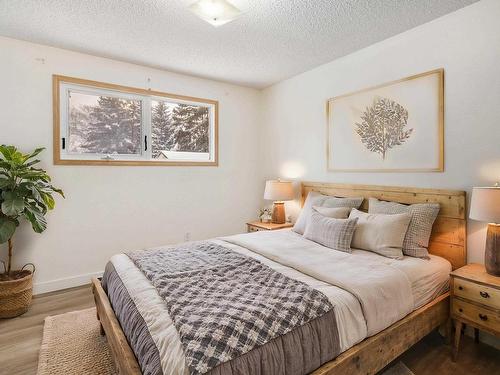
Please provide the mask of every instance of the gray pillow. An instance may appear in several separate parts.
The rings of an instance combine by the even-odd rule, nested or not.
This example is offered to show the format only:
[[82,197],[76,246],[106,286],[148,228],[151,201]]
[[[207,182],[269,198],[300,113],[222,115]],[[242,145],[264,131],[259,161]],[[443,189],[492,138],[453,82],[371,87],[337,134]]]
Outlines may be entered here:
[[439,212],[440,208],[439,203],[423,203],[408,205],[401,204],[396,202],[381,201],[375,198],[369,198],[369,213],[390,214],[411,213],[411,219],[403,244],[403,253],[406,255],[421,258],[429,258],[427,247],[428,246],[433,224]]
[[315,211],[311,215],[310,219],[307,224],[304,234],[305,238],[313,241],[330,248],[341,251],[351,253],[351,243],[355,228],[356,228],[357,219],[338,219],[326,217]]
[[349,218],[358,218],[357,226],[352,241],[352,247],[359,249],[368,250],[393,259],[403,259],[402,245],[411,219],[410,213],[392,214],[370,214],[353,209],[350,214]]
[[324,207],[330,207],[334,208],[341,207],[347,207],[351,208],[360,209],[359,208],[363,202],[364,198],[362,197],[347,197],[343,198],[339,197],[330,197],[324,201],[322,205]]
[[350,207],[335,207],[337,208],[330,207],[316,206],[312,206],[313,210],[312,210],[311,214],[315,211],[319,213],[324,216],[332,218],[341,219],[347,219],[349,216],[351,209]]
[[307,196],[304,205],[294,226],[292,230],[302,235],[303,235],[309,218],[311,214],[312,208],[314,206],[328,207],[335,208],[341,207],[358,208],[362,204],[364,197],[354,198],[339,198],[321,194],[317,192],[311,191]]

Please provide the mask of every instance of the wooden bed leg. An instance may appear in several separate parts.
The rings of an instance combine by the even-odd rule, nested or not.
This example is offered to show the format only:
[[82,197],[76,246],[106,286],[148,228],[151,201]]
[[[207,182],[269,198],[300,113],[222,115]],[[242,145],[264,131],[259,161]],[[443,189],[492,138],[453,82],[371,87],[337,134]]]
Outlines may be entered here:
[[103,326],[101,322],[100,325],[100,334],[101,336],[105,336],[105,331]]
[[446,345],[449,345],[451,343],[452,329],[452,322],[450,318],[448,318],[441,326],[440,324],[438,331],[443,338],[445,342]]

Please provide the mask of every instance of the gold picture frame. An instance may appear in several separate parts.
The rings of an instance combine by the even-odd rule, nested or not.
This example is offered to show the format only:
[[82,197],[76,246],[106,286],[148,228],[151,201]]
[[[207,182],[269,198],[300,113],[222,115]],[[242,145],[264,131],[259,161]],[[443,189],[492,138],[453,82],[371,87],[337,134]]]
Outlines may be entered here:
[[[440,68],[356,91],[328,99],[326,104],[327,132],[326,144],[327,170],[335,172],[444,172],[444,69]],[[378,94],[390,92],[391,88],[404,94],[406,101],[412,103],[412,87],[404,88],[407,83],[413,85],[416,97],[415,101],[417,109],[421,112],[426,119],[434,114],[427,113],[424,109],[419,107],[420,102],[427,102],[436,116],[435,120],[425,121],[425,128],[418,134],[420,142],[427,137],[431,138],[435,148],[432,155],[427,152],[423,157],[433,161],[433,165],[418,166],[418,146],[412,138],[412,158],[417,161],[410,166],[397,167],[398,161],[393,159],[388,167],[379,166],[385,162],[386,151],[395,151],[387,149],[386,145],[383,146],[383,162],[375,160],[374,154],[382,151],[373,151],[374,145],[369,146],[373,149],[368,150],[366,143],[379,138],[372,134],[368,135],[360,142],[362,136],[359,132],[364,120],[353,124],[352,119],[355,115],[347,114],[348,111],[354,113],[353,106],[349,107],[349,103],[358,103],[356,111],[361,112],[363,116],[358,119],[366,119],[368,109],[370,113],[379,113],[374,110],[376,100],[389,100],[389,104],[401,107],[403,112],[406,111],[406,119],[401,126],[406,126],[411,114],[405,107],[390,99],[378,99]],[[366,160],[356,160],[357,167],[348,167],[349,161],[345,162],[339,166],[334,157],[334,153],[344,146],[342,160],[352,160],[352,157],[367,156]],[[339,132],[340,138],[335,139],[333,132],[335,131],[333,122],[336,104],[344,113],[336,117],[336,121],[343,122],[336,126],[348,127]],[[405,146],[405,141],[412,137],[414,127],[405,131],[406,139],[394,141],[398,146]],[[363,111],[359,110],[365,102],[365,106],[371,95],[374,104]],[[425,135],[424,131],[428,131],[432,127],[437,133]],[[416,83],[419,79],[428,81],[427,87],[420,82]],[[436,90],[426,96],[426,90]],[[359,167],[366,161],[367,167]],[[410,123],[412,127],[420,123]],[[356,143],[354,148],[349,142]],[[351,123],[347,124],[349,115]],[[435,104],[431,96],[436,98]],[[417,99],[420,94],[422,100]],[[401,147],[398,154],[401,155]],[[384,137],[386,131],[384,127]],[[356,142],[356,137],[360,138]]]

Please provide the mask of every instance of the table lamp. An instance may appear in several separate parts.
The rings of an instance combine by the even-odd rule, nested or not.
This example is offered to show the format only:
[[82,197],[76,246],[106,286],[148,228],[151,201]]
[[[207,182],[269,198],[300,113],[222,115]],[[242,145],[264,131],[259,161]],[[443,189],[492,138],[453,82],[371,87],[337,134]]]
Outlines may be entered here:
[[495,187],[474,187],[472,191],[471,205],[469,217],[474,220],[482,221],[488,223],[487,236],[485,250],[485,266],[487,273],[496,276],[500,276],[500,192],[500,188],[497,183]]
[[291,182],[278,180],[270,180],[266,182],[264,196],[264,200],[270,200],[274,201],[273,205],[272,222],[278,224],[282,224],[286,222],[285,210],[284,205],[284,201],[289,200],[293,200],[294,196],[293,187]]

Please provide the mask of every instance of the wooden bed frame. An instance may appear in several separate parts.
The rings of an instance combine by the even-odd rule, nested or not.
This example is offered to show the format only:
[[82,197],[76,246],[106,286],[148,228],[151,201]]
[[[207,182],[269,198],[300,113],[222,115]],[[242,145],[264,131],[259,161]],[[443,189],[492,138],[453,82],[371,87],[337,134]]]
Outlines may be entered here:
[[[454,270],[466,264],[466,196],[465,191],[361,185],[303,182],[302,187],[302,195],[303,201],[310,191],[316,191],[328,195],[340,197],[366,197],[361,209],[366,209],[368,197],[373,197],[383,200],[409,204],[431,202],[438,202],[441,206],[440,212],[434,225],[429,247],[429,252],[449,260]],[[374,374],[382,369],[429,333],[439,327],[446,327],[446,331],[449,335],[449,292],[440,296],[379,333],[364,340],[314,371],[312,375],[370,374]],[[93,277],[92,285],[97,311],[97,316],[100,321],[102,334],[106,334],[119,374],[126,375],[140,375],[141,371],[133,352],[129,345],[99,280]]]

